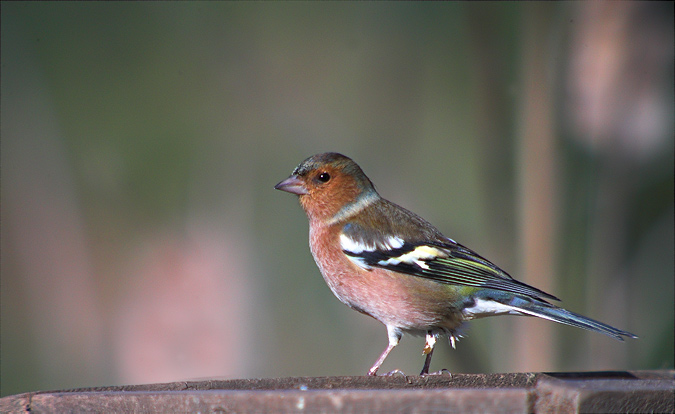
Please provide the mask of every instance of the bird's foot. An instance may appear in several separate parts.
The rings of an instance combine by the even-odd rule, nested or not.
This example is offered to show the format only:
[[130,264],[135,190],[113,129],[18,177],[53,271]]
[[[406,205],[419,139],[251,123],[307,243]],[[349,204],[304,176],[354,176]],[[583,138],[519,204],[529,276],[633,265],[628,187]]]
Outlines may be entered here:
[[406,374],[402,371],[398,369],[395,369],[395,370],[388,372],[384,374],[380,374],[378,375],[376,369],[375,371],[371,370],[368,372],[368,376],[393,376],[400,375],[407,378]]
[[406,374],[402,371],[398,369],[395,369],[395,370],[388,372],[382,375],[383,376],[388,376],[392,377],[398,375],[400,375],[404,377],[405,378],[407,378]]
[[449,370],[445,369],[442,369],[442,370],[430,373],[428,372],[424,373],[424,372],[419,375],[421,376],[433,376],[446,375],[452,378],[452,374]]

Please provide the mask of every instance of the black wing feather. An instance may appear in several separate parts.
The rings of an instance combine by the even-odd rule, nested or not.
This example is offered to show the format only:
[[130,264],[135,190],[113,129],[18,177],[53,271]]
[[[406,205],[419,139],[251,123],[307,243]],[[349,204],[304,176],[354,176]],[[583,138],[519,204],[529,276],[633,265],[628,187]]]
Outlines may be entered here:
[[[507,273],[486,259],[466,247],[448,240],[448,243],[432,242],[405,243],[400,248],[367,250],[357,253],[344,250],[345,255],[359,258],[368,266],[382,268],[432,280],[442,283],[485,288],[520,294],[539,299],[543,297],[555,300],[560,300],[552,295],[514,279]],[[411,261],[401,261],[397,263],[390,261],[413,251],[421,246],[425,246],[438,249],[445,255],[429,259],[418,259],[427,266],[421,266]]]

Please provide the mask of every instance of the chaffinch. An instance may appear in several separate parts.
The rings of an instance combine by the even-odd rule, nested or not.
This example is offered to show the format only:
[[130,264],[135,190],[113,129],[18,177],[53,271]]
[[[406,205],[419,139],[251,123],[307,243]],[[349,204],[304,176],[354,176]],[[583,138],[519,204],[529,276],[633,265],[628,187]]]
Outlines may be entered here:
[[506,314],[535,316],[561,323],[602,333],[622,341],[626,337],[637,338],[632,334],[553,305],[546,300],[559,300],[554,296],[514,279],[507,273],[475,252],[447,237],[421,217],[381,197],[358,165],[348,157],[337,153],[325,153],[310,157],[297,166],[290,177],[277,184],[274,188],[298,195],[300,203],[309,218],[311,252],[326,282],[336,297],[350,308],[374,318],[387,326],[389,344],[367,373],[374,376],[386,357],[399,342],[403,334],[427,335],[423,352],[426,356],[421,375],[428,374],[435,343],[438,337],[447,336],[453,348],[459,337],[458,329],[466,321],[483,317]]

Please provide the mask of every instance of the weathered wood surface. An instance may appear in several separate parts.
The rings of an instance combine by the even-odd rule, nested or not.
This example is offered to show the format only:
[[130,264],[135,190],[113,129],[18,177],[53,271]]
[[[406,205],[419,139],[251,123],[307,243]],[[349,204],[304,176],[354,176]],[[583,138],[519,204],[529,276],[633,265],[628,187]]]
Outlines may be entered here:
[[398,375],[387,377],[313,377],[193,381],[142,385],[89,388],[69,390],[33,392],[0,398],[0,413],[82,412],[199,412],[206,413],[277,412],[281,413],[324,412],[360,413],[367,412],[410,413],[477,412],[481,413],[548,412],[568,413],[583,412],[675,412],[675,370],[652,371],[565,373],[458,374],[419,377]]

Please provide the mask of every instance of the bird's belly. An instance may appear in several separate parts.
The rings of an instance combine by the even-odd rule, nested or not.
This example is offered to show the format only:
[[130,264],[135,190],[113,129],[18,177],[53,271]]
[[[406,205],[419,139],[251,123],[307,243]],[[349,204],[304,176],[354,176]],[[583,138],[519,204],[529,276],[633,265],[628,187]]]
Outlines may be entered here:
[[457,303],[459,296],[453,287],[422,278],[373,268],[365,272],[349,261],[335,267],[327,263],[318,263],[327,284],[338,299],[357,311],[367,314],[389,326],[393,326],[413,334],[422,334],[431,329],[455,330],[465,320]]

